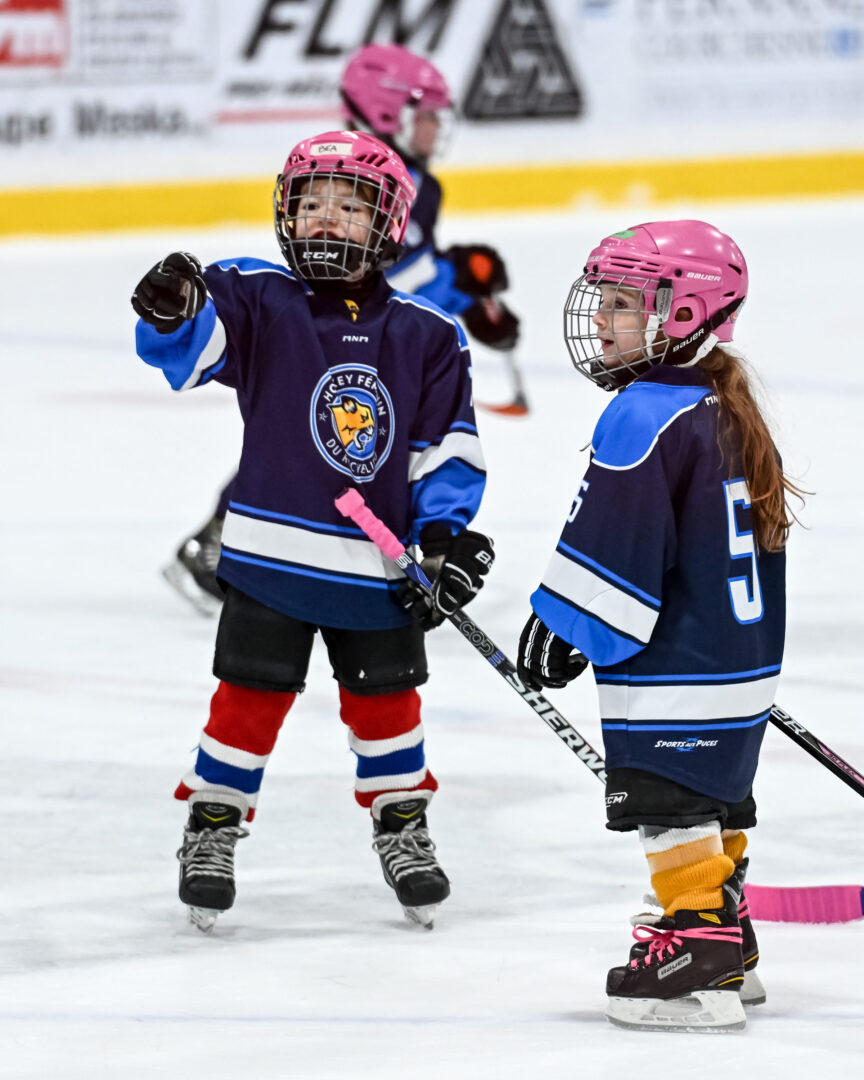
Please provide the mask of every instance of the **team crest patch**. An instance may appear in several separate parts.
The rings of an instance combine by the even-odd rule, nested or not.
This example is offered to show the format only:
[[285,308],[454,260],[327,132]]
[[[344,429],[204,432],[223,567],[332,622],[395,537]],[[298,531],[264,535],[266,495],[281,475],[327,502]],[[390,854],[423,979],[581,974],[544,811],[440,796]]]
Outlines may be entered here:
[[310,414],[312,436],[319,451],[331,466],[358,482],[370,481],[389,455],[393,438],[393,411],[390,395],[373,368],[360,365],[343,365],[331,369],[319,381],[313,393]]

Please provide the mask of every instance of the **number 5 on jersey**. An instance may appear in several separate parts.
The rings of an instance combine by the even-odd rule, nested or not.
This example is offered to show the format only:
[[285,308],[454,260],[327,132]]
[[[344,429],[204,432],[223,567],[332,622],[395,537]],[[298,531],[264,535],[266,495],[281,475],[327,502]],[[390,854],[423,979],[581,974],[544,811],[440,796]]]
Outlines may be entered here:
[[752,531],[739,531],[736,520],[735,509],[737,503],[750,508],[751,500],[745,479],[737,479],[724,483],[728,524],[729,550],[733,559],[749,558],[751,562],[752,580],[752,592],[746,575],[727,579],[733,613],[738,622],[744,624],[760,621],[764,613],[761,589],[758,574],[755,539]]

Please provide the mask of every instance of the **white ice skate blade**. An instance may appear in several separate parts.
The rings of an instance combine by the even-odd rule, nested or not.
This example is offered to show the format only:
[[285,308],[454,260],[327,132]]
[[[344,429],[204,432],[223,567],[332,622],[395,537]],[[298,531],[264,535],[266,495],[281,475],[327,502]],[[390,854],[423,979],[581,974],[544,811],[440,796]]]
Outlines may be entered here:
[[615,1025],[632,1030],[711,1033],[728,1033],[746,1028],[746,1018],[739,993],[735,991],[717,991],[701,990],[687,996],[673,999],[609,997],[605,1016]]
[[745,971],[742,985],[739,992],[739,996],[742,1004],[749,1006],[754,1006],[764,1004],[766,1000],[766,992],[763,984],[757,973],[753,970],[749,971]]
[[193,576],[178,560],[162,568],[162,575],[169,584],[201,614],[207,617],[214,617],[220,614],[222,606],[222,602],[198,586]]
[[429,930],[434,929],[434,917],[439,905],[435,904],[412,907],[403,906],[403,910],[407,918]]
[[190,923],[203,933],[211,934],[221,910],[192,906],[188,906],[188,918]]

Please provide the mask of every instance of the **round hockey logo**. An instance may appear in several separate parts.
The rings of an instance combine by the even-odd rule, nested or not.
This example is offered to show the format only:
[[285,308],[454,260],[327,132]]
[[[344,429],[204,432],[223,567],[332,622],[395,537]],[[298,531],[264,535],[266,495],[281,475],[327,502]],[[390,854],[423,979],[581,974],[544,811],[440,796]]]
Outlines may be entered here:
[[389,455],[393,438],[393,410],[390,396],[374,369],[360,365],[343,365],[331,369],[319,381],[312,395],[310,418],[312,436],[319,451],[331,466],[358,482],[370,481]]

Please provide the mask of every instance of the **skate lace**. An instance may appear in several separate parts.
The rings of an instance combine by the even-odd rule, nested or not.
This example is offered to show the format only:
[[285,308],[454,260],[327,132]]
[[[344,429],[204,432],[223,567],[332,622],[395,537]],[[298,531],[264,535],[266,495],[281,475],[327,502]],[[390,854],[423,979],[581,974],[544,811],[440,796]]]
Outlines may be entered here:
[[634,928],[632,936],[640,943],[650,942],[647,953],[630,961],[630,967],[636,969],[642,964],[649,968],[654,961],[661,963],[666,959],[675,955],[678,948],[682,946],[685,939],[711,940],[724,943],[741,944],[742,936],[740,927],[699,927],[685,930],[675,929],[659,929],[653,926],[641,924]]
[[179,861],[189,872],[197,875],[228,876],[233,875],[233,861],[234,849],[238,840],[249,835],[249,831],[241,826],[226,826],[216,830],[206,829],[196,832],[186,829],[184,833],[184,843],[176,853]]
[[425,828],[409,823],[401,832],[382,832],[373,839],[372,847],[386,863],[388,871],[396,882],[406,875],[422,869],[440,869],[434,854],[436,847]]

